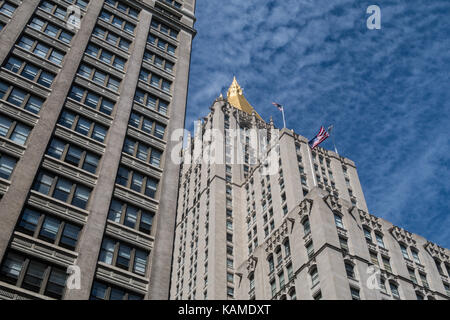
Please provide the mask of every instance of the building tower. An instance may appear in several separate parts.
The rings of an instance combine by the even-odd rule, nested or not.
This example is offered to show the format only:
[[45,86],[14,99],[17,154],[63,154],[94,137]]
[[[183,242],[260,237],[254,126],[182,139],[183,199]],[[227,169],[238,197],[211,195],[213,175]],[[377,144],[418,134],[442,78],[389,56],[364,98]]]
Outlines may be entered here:
[[[178,190],[178,166],[168,158],[174,145],[169,139],[173,130],[183,127],[184,123],[192,40],[196,33],[193,28],[195,0],[0,0],[0,262],[0,299],[168,299],[169,293],[171,255],[176,209],[175,195]],[[65,287],[68,269],[71,275],[69,287]]]
[[[302,299],[450,299],[450,268],[449,251],[369,213],[354,162],[333,152],[319,147],[311,151],[306,138],[288,129],[283,129],[277,133],[272,120],[268,123],[263,120],[245,98],[242,90],[235,78],[228,91],[226,99],[221,96],[214,101],[210,112],[197,127],[194,138],[190,139],[183,152],[184,160],[181,171],[170,298],[175,299]],[[260,144],[254,142],[253,129],[263,129],[276,143],[268,147],[261,158],[255,151]],[[196,150],[202,137],[204,153],[216,155],[213,162],[196,157]],[[275,149],[276,171],[266,171],[269,153]]]

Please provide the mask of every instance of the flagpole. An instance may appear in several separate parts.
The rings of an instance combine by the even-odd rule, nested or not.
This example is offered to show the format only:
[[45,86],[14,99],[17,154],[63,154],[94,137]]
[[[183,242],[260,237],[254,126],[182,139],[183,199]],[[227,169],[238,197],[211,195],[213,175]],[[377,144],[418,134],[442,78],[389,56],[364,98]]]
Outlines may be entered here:
[[317,186],[316,175],[315,177],[315,172],[312,159],[312,151],[310,146],[308,144],[308,153],[311,166],[313,180],[314,186]]
[[282,114],[284,126],[285,129],[286,127],[286,123],[284,111],[284,106],[282,106]]

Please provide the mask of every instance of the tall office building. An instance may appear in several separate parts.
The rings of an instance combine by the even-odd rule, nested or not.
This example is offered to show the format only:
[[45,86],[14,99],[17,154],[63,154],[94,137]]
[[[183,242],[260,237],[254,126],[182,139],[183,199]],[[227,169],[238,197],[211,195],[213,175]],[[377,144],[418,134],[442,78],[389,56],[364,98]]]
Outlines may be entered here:
[[[290,300],[339,299],[450,299],[450,251],[369,213],[354,162],[334,152],[318,147],[311,151],[306,138],[288,129],[283,129],[278,133],[273,124],[264,122],[247,100],[235,78],[225,98],[220,97],[215,100],[208,115],[198,124],[195,135],[183,152],[184,160],[181,171],[170,299],[286,299]],[[267,139],[273,142],[264,149],[259,148],[265,140],[257,139],[257,130],[267,131]],[[203,147],[203,155],[214,155],[208,162],[198,156],[202,154],[199,147]]]
[[[0,299],[167,299],[169,295],[170,268],[176,208],[179,166],[169,159],[174,144],[169,138],[173,130],[184,127],[184,123],[192,40],[195,34],[194,0],[0,0],[0,262]],[[71,285],[65,288],[66,278]]]

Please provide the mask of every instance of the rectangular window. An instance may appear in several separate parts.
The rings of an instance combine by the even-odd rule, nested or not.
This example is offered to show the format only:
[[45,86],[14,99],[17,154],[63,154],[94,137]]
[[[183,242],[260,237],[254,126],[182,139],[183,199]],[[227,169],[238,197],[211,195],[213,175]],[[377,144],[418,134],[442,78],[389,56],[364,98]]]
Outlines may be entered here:
[[8,180],[10,179],[12,173],[17,162],[17,160],[16,159],[6,155],[2,154],[0,154],[0,178],[2,178]]

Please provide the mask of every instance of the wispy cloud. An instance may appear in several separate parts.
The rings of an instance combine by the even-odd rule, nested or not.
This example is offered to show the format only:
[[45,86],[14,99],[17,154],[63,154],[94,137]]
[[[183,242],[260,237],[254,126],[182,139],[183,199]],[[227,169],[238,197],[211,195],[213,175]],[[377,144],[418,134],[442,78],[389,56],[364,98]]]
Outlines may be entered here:
[[191,128],[192,121],[207,113],[212,102],[221,92],[225,92],[235,74],[251,103],[266,120],[271,116],[281,125],[281,120],[270,104],[274,99],[286,105],[289,126],[299,133],[309,137],[315,134],[320,125],[335,124],[336,141],[340,152],[356,162],[370,212],[444,246],[450,247],[449,180],[450,143],[449,139],[450,97],[450,44],[448,40],[450,27],[450,3],[446,0],[437,0],[425,3],[417,0],[378,1],[382,14],[382,30],[370,30],[366,29],[366,9],[373,1],[325,0],[290,0],[286,1],[238,0],[227,1],[210,0],[197,3],[198,35],[194,43],[188,106],[187,127]]

